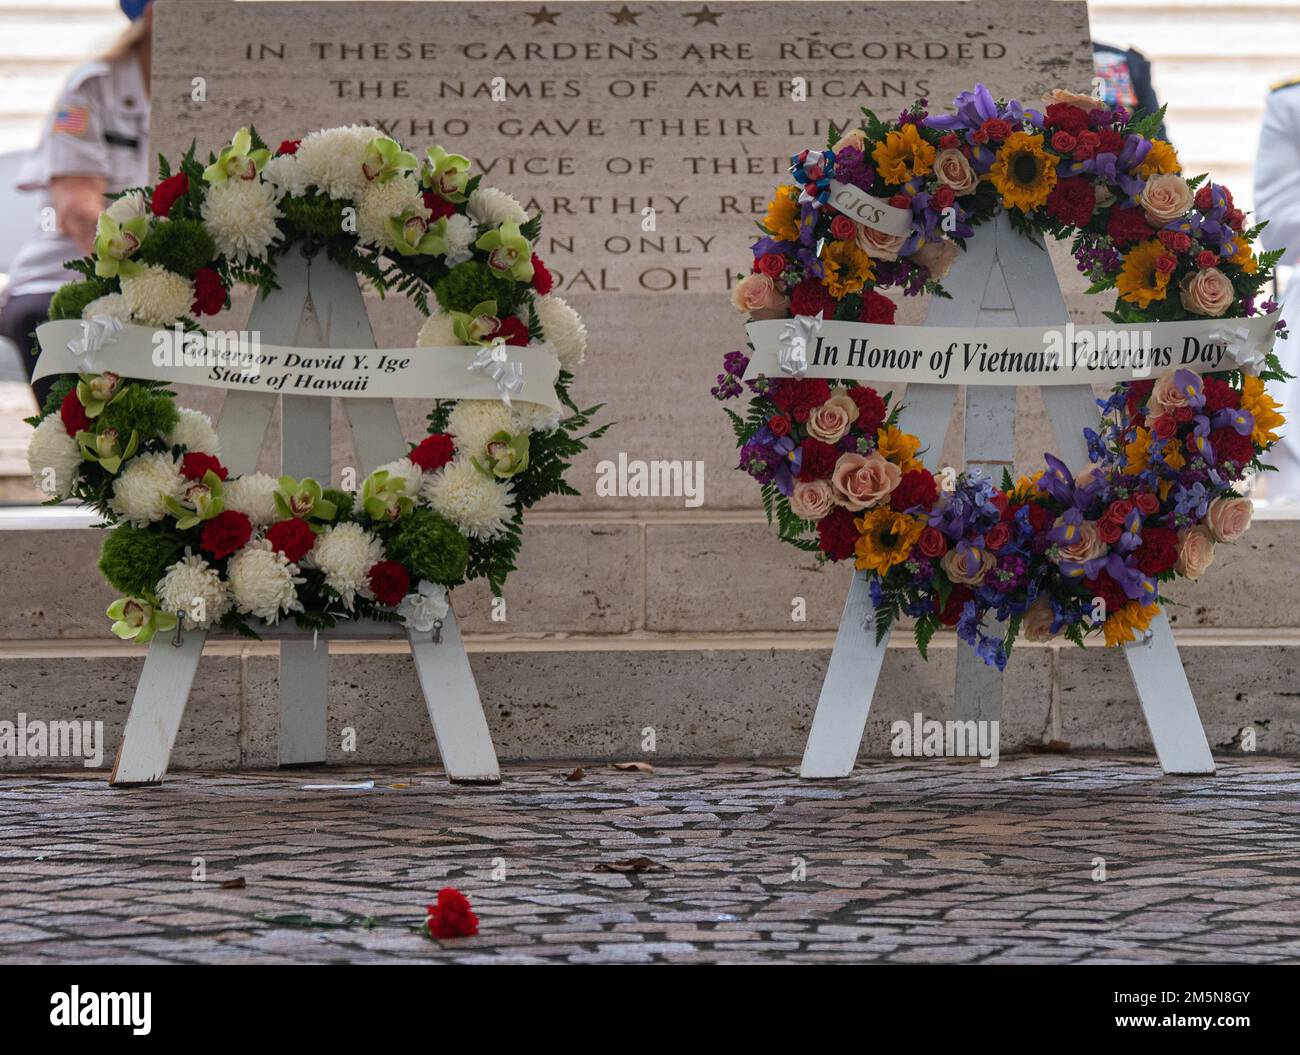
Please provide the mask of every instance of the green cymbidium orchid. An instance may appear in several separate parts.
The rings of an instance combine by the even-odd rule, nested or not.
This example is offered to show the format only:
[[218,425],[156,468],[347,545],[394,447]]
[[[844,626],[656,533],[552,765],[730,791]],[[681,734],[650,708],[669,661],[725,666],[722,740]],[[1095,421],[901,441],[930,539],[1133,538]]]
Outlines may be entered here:
[[497,315],[497,304],[495,300],[480,302],[468,313],[450,312],[453,323],[453,331],[456,337],[463,345],[486,345],[491,343],[494,335],[499,329],[500,321]]
[[368,181],[384,183],[399,173],[414,170],[419,164],[418,159],[412,154],[403,150],[395,140],[384,136],[377,136],[370,144],[362,164],[363,173]]
[[223,183],[232,178],[252,180],[271,158],[271,152],[267,149],[252,150],[252,138],[248,127],[242,127],[235,134],[230,144],[224,147],[214,163],[208,166],[202,173],[203,179],[210,184]]
[[97,232],[93,247],[95,258],[95,274],[102,278],[116,277],[124,278],[133,276],[143,270],[143,265],[130,259],[139,248],[148,231],[149,219],[145,216],[138,216],[119,222],[105,212],[98,217]]
[[273,497],[279,515],[283,518],[296,518],[306,520],[315,532],[323,529],[323,525],[310,524],[311,520],[331,521],[338,511],[335,503],[322,497],[323,491],[320,484],[311,478],[304,478],[300,481],[290,476],[281,476],[278,481],[278,488]]
[[414,498],[406,494],[404,478],[393,475],[386,470],[376,470],[367,477],[363,484],[361,495],[363,507],[368,515],[374,520],[396,520],[414,507]]
[[122,396],[125,392],[120,375],[107,371],[101,374],[82,374],[76,389],[77,396],[87,416],[92,419],[100,415],[106,406]]
[[486,232],[474,243],[478,249],[488,252],[489,256],[488,264],[495,271],[511,277],[520,282],[530,282],[534,274],[531,245],[521,233],[518,225],[514,221],[506,220],[495,230]]
[[119,598],[109,606],[105,614],[113,621],[112,632],[121,639],[141,644],[149,642],[157,632],[173,630],[177,621],[176,615],[162,610],[153,598],[130,598]]
[[136,430],[132,431],[124,447],[120,443],[120,435],[116,429],[105,428],[97,432],[84,430],[77,433],[76,440],[84,460],[98,463],[109,475],[116,475],[124,462],[134,455],[139,445],[139,438]]
[[422,174],[424,185],[448,201],[455,203],[465,202],[467,196],[465,191],[470,179],[470,169],[471,163],[468,158],[461,155],[449,153],[438,145],[427,149],[426,153],[427,157]]
[[530,446],[528,433],[513,434],[503,430],[494,434],[486,443],[482,457],[474,456],[470,460],[481,472],[499,479],[508,479],[528,468]]
[[432,224],[415,210],[407,209],[397,216],[389,217],[384,224],[398,252],[403,256],[421,255],[444,255],[448,249],[445,236],[446,218],[441,218]]
[[187,530],[204,521],[214,518],[224,510],[223,483],[214,471],[208,469],[200,481],[189,483],[182,501],[170,496],[164,499],[164,506],[177,520],[176,526],[178,530]]

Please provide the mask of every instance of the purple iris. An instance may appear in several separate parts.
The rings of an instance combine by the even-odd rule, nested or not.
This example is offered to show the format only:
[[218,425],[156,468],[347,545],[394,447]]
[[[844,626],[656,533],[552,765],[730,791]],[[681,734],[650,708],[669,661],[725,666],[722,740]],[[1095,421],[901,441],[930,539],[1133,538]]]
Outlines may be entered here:
[[987,119],[1000,118],[1009,122],[1014,126],[1024,121],[1025,113],[1020,103],[1014,100],[1007,103],[1005,107],[999,107],[992,95],[984,85],[978,83],[975,90],[962,92],[954,100],[952,114],[931,115],[925,119],[924,126],[942,131],[955,131],[963,129],[978,129]]

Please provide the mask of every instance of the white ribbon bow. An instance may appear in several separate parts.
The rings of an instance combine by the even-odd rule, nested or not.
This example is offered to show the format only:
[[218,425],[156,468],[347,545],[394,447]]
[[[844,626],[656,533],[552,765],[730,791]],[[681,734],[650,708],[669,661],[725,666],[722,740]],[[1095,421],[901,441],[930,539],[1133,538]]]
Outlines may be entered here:
[[409,626],[419,632],[428,632],[434,630],[447,615],[450,610],[446,589],[440,585],[421,580],[416,591],[406,596],[397,609]]
[[785,322],[779,342],[778,359],[781,371],[796,378],[803,378],[808,368],[807,344],[821,329],[824,321],[822,311],[815,316],[798,316]]
[[1226,350],[1244,373],[1257,374],[1264,363],[1272,341],[1268,339],[1252,338],[1249,327],[1242,325],[1232,325],[1226,322],[1204,336],[1205,341],[1224,344]]
[[523,365],[519,361],[510,358],[505,341],[498,337],[488,346],[481,347],[473,360],[467,368],[471,372],[483,373],[496,383],[501,398],[507,407],[511,405],[511,395],[518,396],[523,390]]
[[115,341],[123,326],[119,319],[108,315],[97,315],[81,322],[81,336],[67,343],[67,347],[76,360],[83,373],[103,373],[103,366],[98,359],[99,353]]

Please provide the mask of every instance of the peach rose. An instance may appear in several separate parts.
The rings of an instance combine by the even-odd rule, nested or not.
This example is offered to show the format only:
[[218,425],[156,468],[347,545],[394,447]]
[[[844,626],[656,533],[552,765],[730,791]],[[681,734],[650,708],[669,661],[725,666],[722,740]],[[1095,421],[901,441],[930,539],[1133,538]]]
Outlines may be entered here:
[[1150,224],[1155,227],[1161,227],[1187,214],[1193,205],[1194,193],[1182,177],[1174,174],[1153,175],[1146,183],[1138,198],[1138,202]]
[[1102,541],[1097,524],[1093,521],[1084,520],[1079,526],[1079,534],[1074,542],[1060,546],[1059,553],[1062,560],[1077,563],[1083,563],[1103,555],[1107,550],[1106,544]]
[[910,257],[913,262],[927,268],[933,281],[940,281],[945,277],[961,250],[955,243],[947,239],[930,239]]
[[891,235],[861,224],[855,224],[854,243],[871,258],[886,261],[893,261],[897,259],[899,251],[907,240],[907,236]]
[[861,511],[876,505],[888,496],[898,484],[902,474],[898,466],[886,460],[879,452],[874,451],[867,456],[851,452],[842,454],[837,461],[832,473],[831,482],[839,504],[851,511]]
[[819,521],[834,509],[836,503],[834,491],[826,480],[796,482],[789,500],[792,511],[803,520]]
[[860,413],[857,404],[849,397],[845,389],[836,389],[829,400],[813,410],[810,414],[807,423],[807,430],[814,438],[833,445],[843,438]]
[[1179,574],[1193,580],[1197,580],[1214,561],[1214,540],[1210,530],[1205,524],[1185,529],[1179,533],[1179,550],[1174,570]]
[[1041,99],[1045,106],[1057,103],[1062,103],[1076,107],[1084,112],[1089,113],[1093,110],[1108,110],[1107,104],[1089,95],[1074,92],[1061,88],[1057,88],[1043,94]]
[[1197,314],[1213,317],[1222,316],[1235,302],[1236,296],[1231,282],[1219,268],[1210,267],[1184,277],[1180,284],[1180,300],[1187,310]]
[[976,570],[970,571],[965,561],[969,558],[969,552],[965,558],[955,549],[951,549],[940,559],[940,565],[947,576],[952,582],[972,586],[980,585],[988,573],[997,563],[997,557],[986,549],[981,549],[979,564]]
[[1166,413],[1171,413],[1180,408],[1188,405],[1188,394],[1176,383],[1174,373],[1162,375],[1156,382],[1148,398],[1147,415],[1149,420],[1155,419]]
[[1052,604],[1045,598],[1039,597],[1025,611],[1022,621],[1022,631],[1027,641],[1041,643],[1049,641],[1058,635],[1052,633],[1051,628],[1055,615]]
[[1253,501],[1243,497],[1217,498],[1209,505],[1206,522],[1214,539],[1219,542],[1234,542],[1241,538],[1250,526],[1253,513]]
[[934,173],[941,184],[950,187],[958,197],[969,194],[978,186],[979,179],[965,155],[958,149],[950,148],[939,152],[934,163]]
[[778,318],[784,316],[789,308],[789,299],[776,288],[774,280],[769,276],[759,273],[753,273],[744,277],[733,289],[731,295],[732,303],[739,312],[750,315],[755,320]]
[[834,148],[836,152],[846,147],[850,147],[864,152],[865,140],[865,131],[860,128],[855,128],[843,134],[836,144]]

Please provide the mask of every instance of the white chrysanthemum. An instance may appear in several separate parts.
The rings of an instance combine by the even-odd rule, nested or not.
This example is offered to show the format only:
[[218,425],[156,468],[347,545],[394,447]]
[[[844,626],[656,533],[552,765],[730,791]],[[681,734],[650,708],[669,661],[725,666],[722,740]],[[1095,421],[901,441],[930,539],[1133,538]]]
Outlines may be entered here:
[[424,477],[423,470],[408,458],[402,458],[379,467],[379,470],[387,471],[391,477],[400,478],[404,484],[403,494],[415,498],[419,496]]
[[81,319],[87,320],[100,316],[108,316],[124,323],[130,321],[130,307],[125,297],[120,293],[110,293],[95,299],[88,303],[83,309]]
[[185,489],[185,481],[180,472],[178,461],[167,453],[145,453],[129,459],[114,481],[110,507],[118,516],[139,527],[161,520],[168,514],[163,501],[168,497],[180,499]]
[[473,245],[478,236],[478,228],[464,214],[455,214],[447,218],[444,235],[448,246],[445,261],[450,268],[473,258]]
[[541,404],[517,400],[512,402],[512,416],[515,432],[540,433],[554,431],[558,426],[562,417],[561,412]]
[[357,201],[369,183],[363,171],[363,164],[371,142],[383,133],[371,127],[354,125],[321,130],[302,138],[295,155],[295,174],[304,186],[315,186],[331,197]]
[[134,190],[123,194],[113,201],[105,211],[108,216],[120,224],[136,218],[148,216],[150,212],[150,207],[144,196],[143,192],[139,190]]
[[414,210],[427,219],[431,213],[424,207],[422,194],[418,181],[409,174],[400,174],[383,182],[373,182],[366,185],[357,208],[357,233],[360,241],[365,244],[393,248],[397,244],[385,223],[389,218],[400,216],[405,210]]
[[277,202],[276,187],[262,180],[231,179],[211,186],[202,207],[204,225],[215,241],[219,252],[228,257],[265,259],[268,249],[279,233],[277,222],[281,215]]
[[467,458],[457,458],[436,473],[431,474],[424,486],[423,496],[434,510],[453,522],[465,535],[478,539],[491,539],[503,533],[514,514],[512,489],[509,485],[490,477],[476,468]]
[[510,219],[521,226],[528,221],[528,216],[523,206],[516,198],[494,187],[479,187],[468,197],[467,210],[471,218],[481,226],[494,227]]
[[263,528],[280,519],[275,505],[274,496],[278,486],[278,479],[261,472],[249,474],[224,483],[223,490],[225,508],[244,513],[255,529]]
[[461,400],[452,410],[447,421],[446,431],[455,437],[457,449],[473,456],[481,456],[488,440],[496,433],[502,431],[512,431],[513,422],[510,410],[499,400]]
[[435,308],[433,312],[422,326],[416,340],[416,345],[420,347],[450,347],[459,346],[463,343],[457,338],[453,330],[453,321],[450,315],[442,313]]
[[69,435],[59,414],[48,415],[36,428],[29,441],[27,453],[29,467],[34,484],[49,497],[65,498],[69,496],[79,475],[81,456],[76,440]]
[[188,279],[159,265],[146,265],[142,271],[121,280],[122,293],[126,300],[132,318],[147,325],[165,327],[190,314],[194,298],[193,286]]
[[204,453],[220,459],[220,442],[216,431],[210,418],[204,413],[186,408],[180,408],[178,422],[165,439],[169,446],[182,446],[188,451]]
[[555,296],[545,296],[534,299],[534,306],[541,324],[544,338],[554,348],[562,367],[572,374],[584,360],[587,348],[587,331],[579,314],[562,299]]
[[265,538],[250,543],[234,555],[229,562],[227,573],[234,604],[241,613],[250,614],[271,624],[277,623],[280,615],[303,610],[303,606],[297,595],[297,586],[306,580],[298,574],[298,567],[279,552],[274,550]]
[[268,181],[285,193],[300,196],[306,193],[307,183],[296,154],[283,154],[271,158],[262,169],[261,174],[264,180]]
[[184,614],[187,627],[205,629],[218,620],[228,611],[231,603],[227,584],[213,568],[200,556],[192,554],[187,550],[185,557],[170,566],[155,589],[163,609],[171,613]]
[[369,590],[368,573],[375,563],[383,559],[383,547],[380,540],[358,524],[348,522],[335,525],[318,537],[313,548],[304,560],[305,564],[324,572],[326,584],[339,593],[348,609],[352,608],[358,591]]

